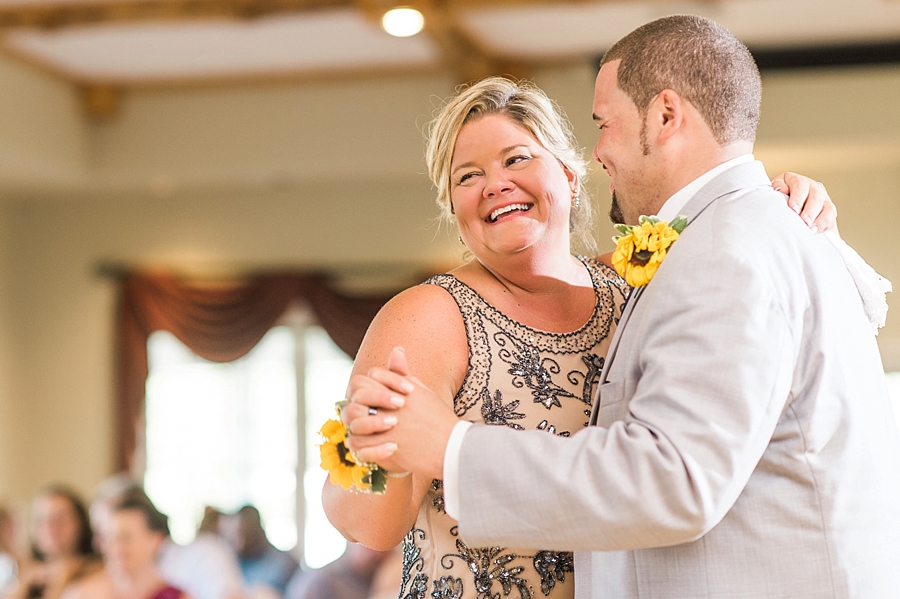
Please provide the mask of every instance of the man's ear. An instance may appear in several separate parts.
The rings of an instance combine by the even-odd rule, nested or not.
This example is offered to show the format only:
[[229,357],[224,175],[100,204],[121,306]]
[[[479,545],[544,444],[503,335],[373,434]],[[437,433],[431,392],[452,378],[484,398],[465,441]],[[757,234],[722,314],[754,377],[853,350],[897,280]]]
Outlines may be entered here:
[[678,93],[670,89],[665,89],[651,102],[649,113],[658,128],[658,136],[660,140],[668,140],[678,132],[684,123],[684,101]]

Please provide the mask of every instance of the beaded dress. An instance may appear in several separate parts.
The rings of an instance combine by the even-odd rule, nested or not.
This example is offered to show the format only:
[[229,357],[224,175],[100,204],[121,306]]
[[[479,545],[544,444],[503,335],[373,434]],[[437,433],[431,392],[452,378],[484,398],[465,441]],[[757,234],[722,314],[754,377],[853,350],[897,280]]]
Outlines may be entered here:
[[[588,322],[578,330],[564,334],[541,332],[511,319],[486,302],[478,293],[449,273],[436,276],[423,283],[437,285],[448,291],[457,303],[465,324],[469,350],[469,367],[463,383],[454,400],[454,410],[461,419],[520,430],[536,429],[567,437],[588,424],[594,388],[629,288],[612,269],[594,260],[579,258],[590,273],[596,296],[595,308]],[[574,596],[573,555],[567,552],[470,547],[458,533],[457,522],[444,512],[442,482],[435,478],[419,510],[416,523],[403,541],[403,570],[399,599],[541,599],[570,599]],[[505,459],[501,455],[485,459]],[[516,476],[511,466],[508,476]]]

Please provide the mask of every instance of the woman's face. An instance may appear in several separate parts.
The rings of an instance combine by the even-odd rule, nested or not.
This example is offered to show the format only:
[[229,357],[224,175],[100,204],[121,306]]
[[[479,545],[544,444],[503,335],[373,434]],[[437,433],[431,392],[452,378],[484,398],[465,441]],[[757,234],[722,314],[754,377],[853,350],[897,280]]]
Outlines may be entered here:
[[481,259],[494,255],[510,255],[531,248],[557,244],[569,252],[569,216],[572,199],[578,189],[577,177],[567,169],[526,130],[505,116],[489,115],[464,125],[458,136],[451,164],[451,198],[462,239],[475,256]]
[[155,568],[156,557],[164,538],[162,534],[148,528],[144,514],[136,510],[120,510],[113,514],[108,536],[105,540],[107,568],[114,574],[124,574],[133,575]]
[[69,556],[76,554],[78,542],[81,531],[78,517],[72,504],[66,497],[58,495],[45,495],[37,498],[33,506],[34,528],[33,532],[35,545],[41,553],[50,559]]

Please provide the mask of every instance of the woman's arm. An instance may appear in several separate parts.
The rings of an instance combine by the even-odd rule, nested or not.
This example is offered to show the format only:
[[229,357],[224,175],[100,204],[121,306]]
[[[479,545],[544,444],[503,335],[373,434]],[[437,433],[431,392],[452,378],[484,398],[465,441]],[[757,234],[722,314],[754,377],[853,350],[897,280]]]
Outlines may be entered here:
[[[450,405],[465,376],[468,365],[468,347],[464,325],[456,303],[444,289],[432,285],[421,285],[405,291],[386,304],[371,324],[354,363],[353,375],[366,374],[371,367],[385,366],[384,361],[394,347],[405,347],[410,367],[420,380]],[[374,549],[387,550],[397,545],[415,522],[421,503],[431,484],[431,480],[415,475],[402,478],[389,478],[386,493],[382,495],[367,494],[345,489],[326,480],[323,490],[323,505],[328,519],[348,540],[360,543]]]

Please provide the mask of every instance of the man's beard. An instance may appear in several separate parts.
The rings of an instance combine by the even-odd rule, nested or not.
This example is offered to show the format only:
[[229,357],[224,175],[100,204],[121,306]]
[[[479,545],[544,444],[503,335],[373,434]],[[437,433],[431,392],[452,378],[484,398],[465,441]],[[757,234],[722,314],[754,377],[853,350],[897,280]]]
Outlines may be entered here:
[[625,219],[618,201],[618,199],[615,191],[612,191],[612,201],[611,206],[609,212],[609,217],[613,224],[625,224]]

